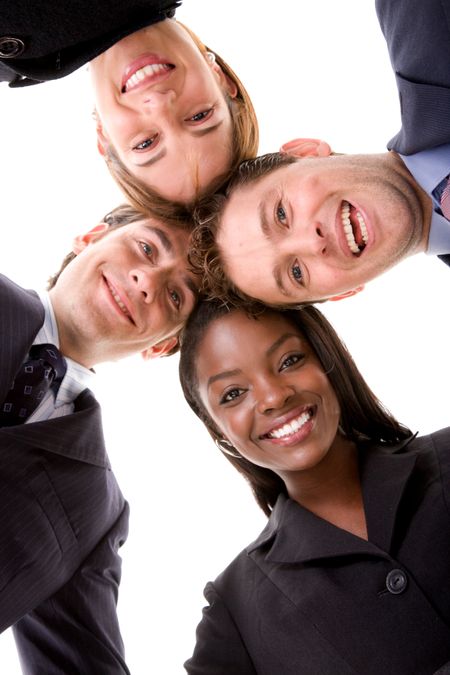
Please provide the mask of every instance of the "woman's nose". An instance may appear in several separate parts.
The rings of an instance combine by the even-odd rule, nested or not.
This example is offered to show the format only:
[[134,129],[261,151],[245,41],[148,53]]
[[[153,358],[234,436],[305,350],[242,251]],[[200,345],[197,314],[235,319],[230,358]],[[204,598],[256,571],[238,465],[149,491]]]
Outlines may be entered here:
[[174,103],[175,99],[175,92],[172,90],[168,90],[164,92],[154,91],[146,92],[143,98],[143,104],[147,110],[162,110],[166,111]]
[[257,405],[258,411],[262,414],[266,414],[272,411],[281,409],[294,394],[294,389],[285,382],[280,382],[275,379],[267,380],[259,385],[256,393],[257,399]]

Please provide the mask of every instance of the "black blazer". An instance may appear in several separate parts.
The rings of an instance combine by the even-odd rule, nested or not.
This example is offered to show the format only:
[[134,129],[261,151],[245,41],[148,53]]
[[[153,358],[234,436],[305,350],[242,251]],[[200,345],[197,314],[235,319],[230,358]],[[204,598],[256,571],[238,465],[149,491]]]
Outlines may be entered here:
[[[0,631],[12,625],[24,673],[31,675],[104,675],[129,673],[123,658],[123,647],[116,614],[117,591],[121,572],[121,561],[117,551],[126,538],[128,529],[128,508],[110,468],[104,445],[99,405],[89,390],[85,390],[76,400],[73,414],[51,420],[10,427],[0,428]],[[34,293],[22,289],[0,275],[0,401],[2,401],[43,322],[44,312],[41,302]]]
[[193,656],[184,666],[191,675],[430,675],[450,661],[450,428],[389,449],[360,446],[360,469],[369,540],[365,541],[325,521],[286,497],[280,495],[266,527],[254,543],[247,547],[215,581],[206,586],[205,594],[209,604],[197,629],[197,642]]
[[[388,144],[388,148],[405,155],[409,155],[429,148],[450,143],[450,0],[380,0],[376,0],[376,7],[381,27],[386,39],[399,93],[402,125],[401,129]],[[438,256],[446,264],[450,267],[450,254]]]
[[[0,59],[0,79],[11,82],[10,86],[20,86],[63,77],[97,56],[125,36],[145,26],[150,25],[173,15],[182,0],[12,0],[0,0],[0,54],[5,52],[14,53],[20,41],[25,45],[23,51],[14,57]],[[14,42],[2,43],[2,38],[12,37]]]

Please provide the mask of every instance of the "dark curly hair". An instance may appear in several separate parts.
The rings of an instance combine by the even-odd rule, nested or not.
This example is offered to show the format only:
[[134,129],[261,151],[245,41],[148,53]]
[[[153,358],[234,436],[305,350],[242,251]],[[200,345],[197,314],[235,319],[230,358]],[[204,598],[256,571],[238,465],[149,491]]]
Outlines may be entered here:
[[[299,161],[292,156],[280,153],[271,153],[242,162],[236,172],[231,178],[222,193],[218,193],[206,198],[198,203],[193,213],[193,219],[195,224],[191,240],[189,259],[193,270],[202,276],[202,293],[209,298],[218,298],[229,304],[252,311],[254,299],[244,293],[227,277],[222,252],[216,241],[221,224],[221,218],[228,199],[236,190],[257,181],[271,172]],[[298,303],[292,305],[286,305],[286,308],[298,307]]]

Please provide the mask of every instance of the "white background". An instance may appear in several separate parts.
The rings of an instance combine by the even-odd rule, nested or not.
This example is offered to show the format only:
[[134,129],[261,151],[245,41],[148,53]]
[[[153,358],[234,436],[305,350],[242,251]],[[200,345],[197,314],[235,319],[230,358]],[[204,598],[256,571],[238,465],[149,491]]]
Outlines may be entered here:
[[[129,667],[134,675],[183,673],[182,664],[193,650],[195,626],[200,618],[203,586],[258,534],[265,522],[246,485],[216,450],[201,425],[184,403],[177,382],[178,357],[143,364],[136,356],[119,364],[99,366],[95,391],[103,406],[105,433],[111,461],[122,488],[131,505],[131,528],[128,542],[122,550],[123,568],[119,610]],[[278,149],[282,142],[298,136],[325,138],[337,152],[381,152],[400,126],[396,87],[372,0],[295,0],[266,3],[249,0],[186,0],[178,16],[236,69],[253,98],[261,123],[261,152]],[[1,220],[0,270],[25,287],[41,288],[70,247],[72,236],[90,228],[121,199],[96,152],[89,77],[85,68],[64,80],[16,91],[0,86],[0,150]],[[448,398],[445,385],[449,380],[447,298],[449,270],[435,258],[418,255],[369,285],[359,297],[323,306],[374,391],[399,419],[424,433],[447,425]],[[1,672],[7,675],[21,673],[9,630],[0,637]]]

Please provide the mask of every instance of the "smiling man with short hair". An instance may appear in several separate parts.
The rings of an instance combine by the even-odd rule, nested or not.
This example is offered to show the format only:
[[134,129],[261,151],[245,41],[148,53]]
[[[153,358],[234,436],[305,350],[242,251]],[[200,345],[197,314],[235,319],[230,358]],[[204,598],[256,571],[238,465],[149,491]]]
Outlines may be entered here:
[[244,162],[229,186],[225,198],[219,196],[203,205],[194,254],[205,271],[211,294],[224,296],[233,291],[244,301],[250,297],[275,305],[289,305],[347,296],[361,289],[362,285],[408,257],[422,251],[439,256],[450,265],[450,0],[376,0],[377,12],[388,46],[401,100],[402,129],[388,144],[389,151],[378,155],[333,155],[327,143],[312,139],[298,139],[282,146],[283,155],[277,153]]
[[[115,607],[122,565],[117,551],[128,535],[128,507],[112,474],[104,443],[99,405],[87,387],[93,378],[92,365],[141,352],[145,359],[171,353],[177,348],[178,335],[197,298],[197,279],[188,268],[187,254],[190,232],[143,216],[127,205],[114,211],[99,225],[74,241],[74,254],[67,256],[59,273],[51,280],[49,293],[37,295],[0,276],[0,313],[2,332],[0,343],[0,595],[0,631],[12,625],[23,669],[28,675],[63,672],[128,675]],[[118,383],[116,396],[125,395]]]

